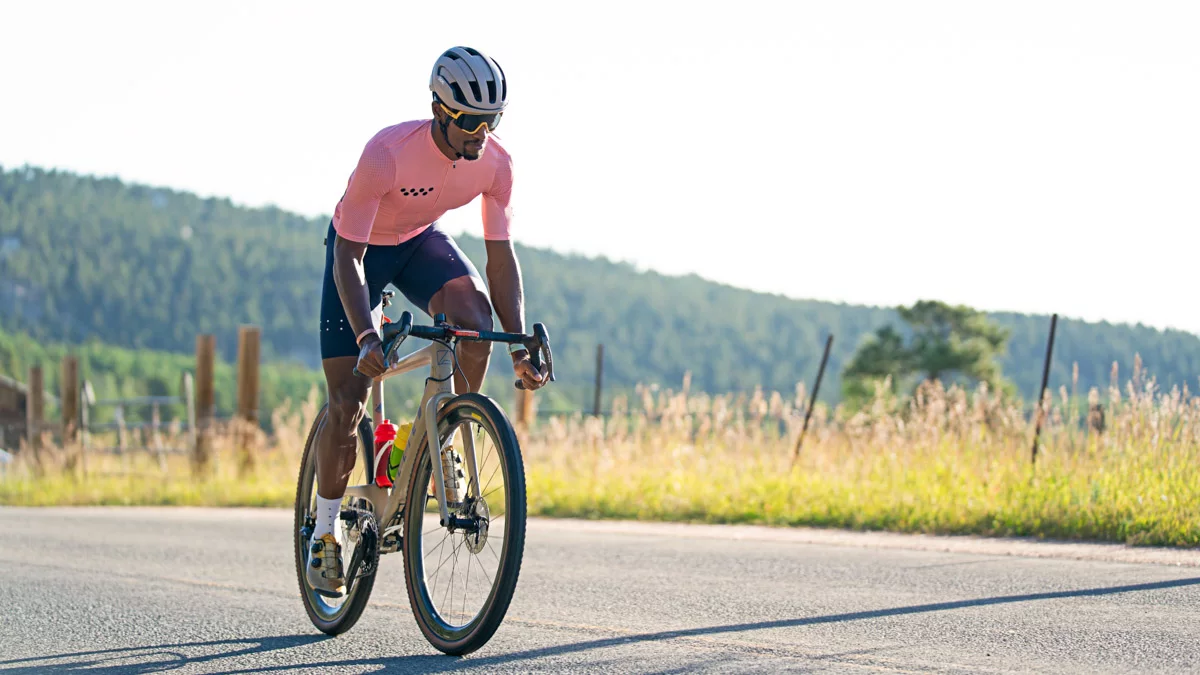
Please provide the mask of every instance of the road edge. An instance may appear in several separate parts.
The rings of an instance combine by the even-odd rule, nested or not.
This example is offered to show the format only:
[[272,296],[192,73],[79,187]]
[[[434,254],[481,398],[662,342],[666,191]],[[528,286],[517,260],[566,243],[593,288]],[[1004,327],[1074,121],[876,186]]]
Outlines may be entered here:
[[966,535],[934,535],[873,531],[869,532],[805,527],[784,527],[644,521],[530,517],[529,531],[587,532],[641,536],[757,541],[809,545],[905,550],[1000,556],[1192,567],[1200,567],[1200,548],[1137,547],[1116,543],[1052,540],[1014,537],[986,537]]

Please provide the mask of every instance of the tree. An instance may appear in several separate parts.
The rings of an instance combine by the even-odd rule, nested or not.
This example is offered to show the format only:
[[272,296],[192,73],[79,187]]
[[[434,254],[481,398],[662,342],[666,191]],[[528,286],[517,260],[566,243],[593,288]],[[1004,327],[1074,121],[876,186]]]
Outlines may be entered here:
[[861,345],[843,373],[843,394],[852,404],[870,396],[876,382],[890,378],[893,392],[916,375],[930,381],[960,376],[979,382],[986,382],[994,389],[1011,391],[1011,385],[1004,380],[996,359],[1005,349],[1010,331],[990,322],[986,314],[962,305],[952,306],[943,302],[922,300],[909,307],[898,307],[897,312],[907,325],[912,338],[906,346],[902,335],[890,325],[878,329],[875,334]]

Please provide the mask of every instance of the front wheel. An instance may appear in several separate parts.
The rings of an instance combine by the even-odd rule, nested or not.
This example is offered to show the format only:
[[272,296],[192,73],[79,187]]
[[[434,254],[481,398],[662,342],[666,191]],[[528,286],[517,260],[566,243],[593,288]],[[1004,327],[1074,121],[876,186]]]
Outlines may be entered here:
[[[462,457],[463,478],[457,500],[450,507],[455,524],[443,526],[433,487],[432,461],[441,461],[438,448],[431,449],[427,439],[422,440],[408,486],[404,543],[405,576],[410,604],[421,631],[433,646],[446,654],[461,655],[477,650],[491,638],[504,618],[514,592],[523,555],[526,521],[526,499],[524,469],[517,437],[509,420],[491,398],[472,393],[454,397],[440,410],[438,422],[439,444]],[[476,472],[471,471],[470,453],[474,453]]]

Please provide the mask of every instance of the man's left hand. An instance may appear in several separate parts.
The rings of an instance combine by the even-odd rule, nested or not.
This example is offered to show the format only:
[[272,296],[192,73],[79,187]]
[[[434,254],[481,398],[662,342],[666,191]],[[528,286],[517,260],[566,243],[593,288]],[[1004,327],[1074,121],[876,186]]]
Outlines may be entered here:
[[528,390],[535,390],[540,388],[548,382],[548,370],[546,365],[542,364],[540,370],[535,368],[527,354],[523,354],[520,358],[514,355],[513,367],[515,374]]

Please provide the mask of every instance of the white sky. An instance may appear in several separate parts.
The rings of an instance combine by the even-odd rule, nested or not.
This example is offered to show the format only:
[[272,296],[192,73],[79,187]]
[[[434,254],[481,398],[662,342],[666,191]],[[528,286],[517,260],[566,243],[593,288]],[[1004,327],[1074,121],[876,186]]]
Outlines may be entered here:
[[[58,2],[42,0],[0,5],[0,161],[7,169],[27,163],[224,196],[244,205],[272,204],[309,215],[330,214],[365,142],[378,128],[429,114],[428,73],[438,53],[458,43],[482,49],[502,62],[510,81],[512,102],[499,133],[516,160],[516,239],[528,244],[628,261],[668,273],[693,273],[739,286],[807,298],[889,306],[931,297],[990,310],[1015,310],[1200,331],[1195,275],[1200,238],[1200,2],[734,2],[700,8],[700,3],[544,3]],[[478,208],[474,204],[443,219],[452,230],[481,233]]]

